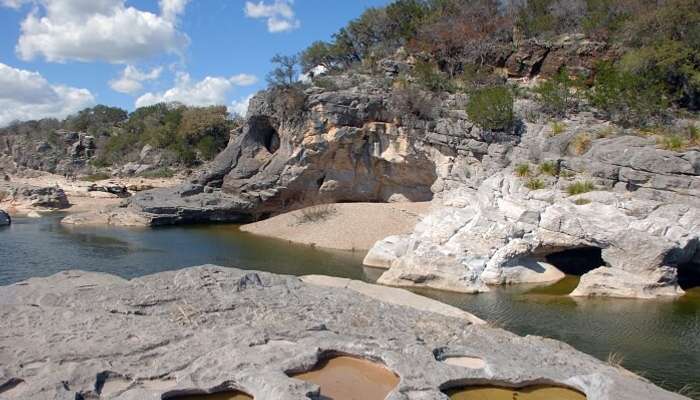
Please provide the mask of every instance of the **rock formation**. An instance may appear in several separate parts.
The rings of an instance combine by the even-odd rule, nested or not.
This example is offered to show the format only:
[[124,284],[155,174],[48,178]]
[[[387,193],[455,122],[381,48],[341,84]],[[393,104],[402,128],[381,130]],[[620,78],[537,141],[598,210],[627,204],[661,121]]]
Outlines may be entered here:
[[402,237],[392,237],[378,243],[367,257],[367,265],[391,268],[380,277],[379,283],[398,286],[421,286],[469,293],[489,290],[487,285],[548,282],[562,279],[562,273],[548,262],[547,256],[568,250],[598,249],[601,255],[601,267],[585,275],[573,296],[600,295],[643,298],[679,295],[683,293],[677,283],[677,268],[699,259],[700,209],[682,204],[668,204],[636,197],[624,192],[596,191],[569,197],[559,188],[532,190],[527,188],[522,180],[512,175],[499,174],[484,181],[478,190],[462,189],[446,194],[443,200],[445,207],[439,208],[418,224],[413,234]]
[[1,210],[0,211],[0,226],[6,226],[11,224],[11,217],[5,211]]
[[[685,397],[667,392],[632,374],[577,351],[562,342],[532,336],[522,337],[462,319],[387,303],[357,293],[350,288],[314,286],[292,277],[207,266],[139,278],[129,281],[111,275],[69,271],[0,288],[0,318],[3,322],[3,334],[0,338],[0,399],[84,399],[157,400],[174,398],[178,395],[237,389],[263,400],[278,400],[316,398],[319,387],[287,375],[311,369],[321,358],[334,354],[348,354],[384,363],[401,378],[388,399],[448,400],[442,391],[472,382],[514,386],[536,382],[554,383],[582,391],[589,400],[679,400]],[[479,361],[463,366],[443,362],[457,356]]]
[[64,191],[57,187],[49,186],[41,187],[17,183],[9,181],[2,181],[0,184],[0,194],[3,194],[0,202],[7,203],[9,207],[25,210],[32,210],[36,209],[45,210],[58,210],[68,208],[70,204]]

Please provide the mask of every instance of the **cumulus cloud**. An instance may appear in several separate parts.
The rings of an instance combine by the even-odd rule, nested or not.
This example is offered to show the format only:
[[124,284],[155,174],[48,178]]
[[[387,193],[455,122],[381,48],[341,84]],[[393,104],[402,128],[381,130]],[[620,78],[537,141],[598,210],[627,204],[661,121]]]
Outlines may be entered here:
[[[114,63],[125,63],[163,53],[172,53],[179,54],[189,44],[189,38],[177,29],[177,17],[183,13],[188,0],[161,0],[159,4],[161,9],[160,15],[127,6],[124,0],[32,0],[37,5],[26,17],[21,24],[21,34],[15,51],[22,60],[30,60],[40,57],[52,62],[64,62],[69,60],[86,61],[104,61]],[[1,0],[5,6],[15,7],[29,0]]]
[[142,107],[163,102],[179,102],[187,105],[198,106],[218,105],[226,103],[226,94],[236,86],[244,86],[251,85],[257,82],[257,78],[251,75],[245,74],[237,75],[229,78],[223,77],[212,77],[208,76],[200,81],[193,81],[188,73],[179,73],[176,78],[174,87],[164,92],[157,93],[149,92],[139,97],[136,101],[136,107]]
[[238,100],[233,101],[229,107],[228,106],[228,111],[233,114],[241,116],[245,116],[247,112],[249,105],[249,101],[253,96],[252,94]]
[[0,62],[0,126],[5,126],[15,120],[25,120],[45,118],[50,117],[61,118],[95,104],[95,98],[89,90],[60,85],[50,84],[40,73],[14,68]]
[[255,3],[250,1],[246,1],[244,10],[247,17],[257,19],[265,19],[267,24],[268,32],[275,33],[289,31],[299,28],[302,24],[295,16],[292,6],[294,0],[274,0],[274,2],[269,4],[262,1]]
[[134,94],[142,90],[143,86],[142,82],[156,79],[161,75],[163,68],[161,67],[155,68],[148,72],[144,72],[131,65],[127,65],[122,72],[119,78],[116,79],[109,82],[111,88],[117,92],[129,94]]

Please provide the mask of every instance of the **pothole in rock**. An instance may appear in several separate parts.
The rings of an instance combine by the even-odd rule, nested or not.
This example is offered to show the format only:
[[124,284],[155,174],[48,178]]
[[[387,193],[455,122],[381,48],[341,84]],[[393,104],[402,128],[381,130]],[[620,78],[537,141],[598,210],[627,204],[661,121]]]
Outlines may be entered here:
[[444,392],[453,400],[558,400],[586,400],[586,396],[580,392],[575,390],[563,387],[543,385],[535,385],[522,388],[512,388],[493,386],[472,386],[453,389]]
[[291,377],[316,384],[321,387],[321,399],[328,400],[384,400],[399,383],[399,377],[385,366],[381,364],[357,357],[341,355],[336,355],[324,358],[313,368],[307,372],[287,374]]
[[193,394],[183,395],[163,396],[161,400],[253,400],[253,397],[245,393],[238,391],[224,391],[226,392],[221,392],[209,394]]

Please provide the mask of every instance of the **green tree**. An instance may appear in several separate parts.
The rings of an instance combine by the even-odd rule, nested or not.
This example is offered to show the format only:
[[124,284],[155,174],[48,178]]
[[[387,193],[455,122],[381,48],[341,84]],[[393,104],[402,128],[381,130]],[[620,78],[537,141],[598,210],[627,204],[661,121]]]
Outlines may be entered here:
[[288,87],[292,86],[297,82],[298,70],[297,66],[299,59],[297,55],[287,56],[276,54],[270,61],[277,66],[267,75],[267,80],[270,85],[274,87]]

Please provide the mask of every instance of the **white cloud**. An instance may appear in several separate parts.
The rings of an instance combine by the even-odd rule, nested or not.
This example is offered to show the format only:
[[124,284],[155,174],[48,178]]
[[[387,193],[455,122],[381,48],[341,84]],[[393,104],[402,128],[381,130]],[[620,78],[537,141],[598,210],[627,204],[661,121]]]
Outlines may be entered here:
[[276,0],[272,3],[268,4],[261,0],[260,2],[256,3],[250,1],[246,1],[244,10],[247,17],[257,19],[266,19],[268,31],[274,33],[289,31],[299,28],[302,24],[295,16],[292,6],[294,0]]
[[[172,53],[179,54],[189,44],[189,38],[177,29],[177,16],[184,12],[188,0],[160,0],[161,11],[160,15],[127,6],[124,0],[33,0],[38,5],[27,16],[21,24],[21,34],[15,50],[22,60],[31,60],[40,56],[51,62],[62,62],[70,60],[87,61],[104,61],[114,63],[124,63],[164,53]],[[4,5],[15,6],[28,0],[2,0]]]
[[159,93],[150,92],[143,95],[136,100],[136,107],[141,107],[164,102],[180,102],[187,105],[198,106],[218,105],[226,103],[226,94],[236,86],[244,86],[253,84],[257,82],[257,78],[251,75],[243,74],[234,76],[229,78],[223,77],[212,77],[208,76],[200,81],[193,81],[188,73],[179,73],[176,78],[175,86],[167,91]]
[[4,126],[15,120],[27,120],[51,117],[62,118],[94,104],[96,99],[89,90],[76,88],[63,85],[52,85],[39,73],[14,68],[4,64],[0,63],[0,126]]
[[111,88],[116,91],[121,93],[134,94],[142,90],[143,86],[142,82],[157,79],[160,75],[163,69],[162,67],[155,68],[148,72],[144,72],[131,65],[127,65],[122,72],[119,78],[116,79],[109,82]]
[[255,95],[250,95],[245,97],[238,100],[232,102],[230,106],[228,107],[228,111],[233,114],[236,114],[241,116],[245,116],[247,112],[249,105],[249,100]]

